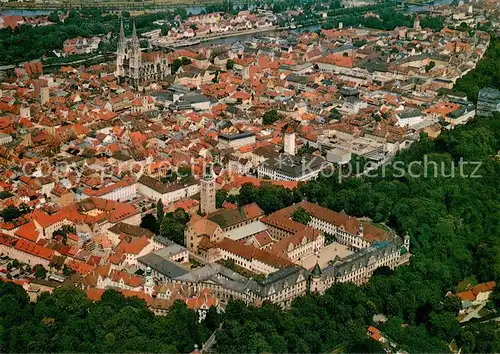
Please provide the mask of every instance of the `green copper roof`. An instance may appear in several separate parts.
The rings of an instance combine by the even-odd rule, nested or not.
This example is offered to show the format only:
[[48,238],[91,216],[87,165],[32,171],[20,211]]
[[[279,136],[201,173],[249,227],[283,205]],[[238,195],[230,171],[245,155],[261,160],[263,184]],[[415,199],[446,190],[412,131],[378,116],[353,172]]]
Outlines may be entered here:
[[312,271],[312,273],[313,277],[317,277],[321,276],[322,273],[320,267],[318,263],[316,263]]

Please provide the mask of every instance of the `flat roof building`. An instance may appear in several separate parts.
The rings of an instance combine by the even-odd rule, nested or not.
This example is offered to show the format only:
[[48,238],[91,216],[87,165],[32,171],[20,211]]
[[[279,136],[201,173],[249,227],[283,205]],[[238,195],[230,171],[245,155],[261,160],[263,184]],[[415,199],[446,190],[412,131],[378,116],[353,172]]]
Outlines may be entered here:
[[495,112],[500,112],[500,90],[492,88],[484,88],[479,91],[478,95],[477,110],[476,112],[478,116],[492,117]]

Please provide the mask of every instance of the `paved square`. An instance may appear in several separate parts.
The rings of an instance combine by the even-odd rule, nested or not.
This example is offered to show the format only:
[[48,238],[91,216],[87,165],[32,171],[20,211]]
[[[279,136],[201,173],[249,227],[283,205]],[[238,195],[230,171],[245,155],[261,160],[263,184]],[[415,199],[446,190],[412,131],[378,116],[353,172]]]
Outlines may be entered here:
[[[354,252],[349,250],[347,246],[340,244],[336,242],[333,242],[322,249],[319,253],[319,264],[322,270],[327,266],[329,261],[334,259],[336,255],[343,259]],[[299,264],[303,267],[310,270],[316,265],[317,256],[313,254],[297,262]]]

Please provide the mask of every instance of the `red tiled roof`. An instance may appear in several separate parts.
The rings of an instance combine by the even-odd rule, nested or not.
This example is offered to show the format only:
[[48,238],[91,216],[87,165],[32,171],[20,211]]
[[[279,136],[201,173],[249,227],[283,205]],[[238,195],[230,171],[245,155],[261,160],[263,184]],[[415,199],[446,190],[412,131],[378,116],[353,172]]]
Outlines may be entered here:
[[261,247],[269,244],[273,242],[273,241],[268,232],[267,231],[263,231],[254,236],[256,240],[259,244]]
[[72,270],[85,276],[86,275],[91,272],[94,268],[93,266],[78,260],[69,260],[71,261],[67,262],[67,266]]
[[228,238],[224,238],[218,245],[218,247],[225,250],[230,253],[237,255],[250,261],[254,259],[274,267],[281,268],[287,267],[293,265],[293,263],[283,258],[279,257],[264,250],[241,244],[240,242],[234,241]]
[[479,293],[484,292],[492,291],[496,286],[496,282],[494,281],[489,281],[491,282],[487,282],[479,284],[473,287],[472,287],[471,291],[472,289],[473,294],[477,296]]
[[264,213],[260,207],[254,202],[254,203],[247,204],[243,206],[242,207],[247,219],[251,219],[256,218],[260,216],[264,215]]
[[30,222],[23,225],[15,232],[15,235],[19,237],[27,240],[33,242],[37,242],[40,236],[38,231],[33,221],[30,221]]
[[42,258],[48,260],[52,260],[55,254],[56,253],[52,250],[47,248],[25,240],[21,239],[19,239],[15,246],[16,249],[23,252]]
[[456,296],[460,298],[463,301],[470,300],[468,301],[473,301],[477,298],[471,290],[466,290],[468,291],[461,292],[456,294]]
[[120,242],[116,249],[117,254],[119,252],[138,255],[149,243],[150,245],[150,241],[147,236],[144,235],[139,238],[134,239],[130,243],[125,241]]

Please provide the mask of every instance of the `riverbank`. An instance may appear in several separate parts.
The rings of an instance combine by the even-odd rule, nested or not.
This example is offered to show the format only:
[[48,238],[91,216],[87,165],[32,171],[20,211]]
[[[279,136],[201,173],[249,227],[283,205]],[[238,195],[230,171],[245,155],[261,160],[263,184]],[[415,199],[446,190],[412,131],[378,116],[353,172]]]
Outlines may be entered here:
[[407,4],[410,5],[429,5],[433,4],[435,2],[432,0],[411,0],[407,1]]
[[178,41],[162,42],[159,40],[153,44],[165,48],[176,48],[187,47],[218,40],[223,39],[240,36],[245,36],[269,32],[285,30],[289,30],[291,27],[285,27],[271,26],[273,27],[251,29],[233,32],[229,33],[219,34],[212,36],[195,37],[187,40],[182,41]]

